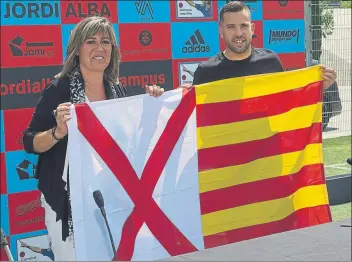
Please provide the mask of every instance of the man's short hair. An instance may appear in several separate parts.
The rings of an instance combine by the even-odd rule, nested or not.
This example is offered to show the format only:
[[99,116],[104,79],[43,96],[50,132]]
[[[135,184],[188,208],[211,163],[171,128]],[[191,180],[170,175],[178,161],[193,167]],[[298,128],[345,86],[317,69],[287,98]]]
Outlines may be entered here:
[[247,10],[251,15],[251,12],[248,6],[242,2],[240,1],[233,1],[229,2],[224,6],[221,8],[220,13],[220,21],[222,22],[224,19],[224,13],[229,12],[240,12],[244,10]]

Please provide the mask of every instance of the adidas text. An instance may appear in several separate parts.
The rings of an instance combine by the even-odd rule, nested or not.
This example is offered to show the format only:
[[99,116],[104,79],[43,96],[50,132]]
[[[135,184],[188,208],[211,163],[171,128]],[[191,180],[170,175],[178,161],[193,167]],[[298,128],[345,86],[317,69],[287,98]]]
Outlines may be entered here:
[[188,46],[188,47],[186,46],[182,48],[182,52],[185,53],[195,53],[210,52],[210,46],[204,45],[194,45],[192,46]]

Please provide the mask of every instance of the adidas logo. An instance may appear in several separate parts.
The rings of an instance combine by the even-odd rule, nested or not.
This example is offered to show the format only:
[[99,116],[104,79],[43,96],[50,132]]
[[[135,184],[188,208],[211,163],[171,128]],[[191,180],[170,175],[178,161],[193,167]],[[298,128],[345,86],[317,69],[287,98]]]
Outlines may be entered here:
[[189,40],[185,42],[185,46],[182,48],[182,52],[185,53],[195,53],[210,52],[210,46],[206,44],[201,34],[199,29],[198,28],[190,38]]

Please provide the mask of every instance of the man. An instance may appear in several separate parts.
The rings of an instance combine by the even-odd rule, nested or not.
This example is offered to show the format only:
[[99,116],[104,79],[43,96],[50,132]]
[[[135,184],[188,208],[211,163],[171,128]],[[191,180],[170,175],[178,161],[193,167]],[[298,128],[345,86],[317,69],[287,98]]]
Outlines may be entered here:
[[55,261],[54,253],[52,252],[51,247],[51,241],[49,244],[49,248],[45,249],[39,247],[31,246],[21,241],[20,240],[21,246],[22,247],[27,248],[31,250],[33,252],[41,254],[48,257],[53,261]]
[[[320,63],[322,54],[322,41],[323,35],[322,24],[323,10],[321,1],[317,0],[311,0],[311,12],[312,34],[312,65],[316,65]],[[323,111],[322,126],[324,131],[326,129],[331,118],[338,115],[342,113],[342,104],[338,88],[337,82],[334,82],[328,89],[324,89],[323,98]]]
[[[285,71],[278,56],[272,51],[262,48],[253,48],[251,44],[253,35],[255,30],[255,25],[252,23],[250,9],[243,3],[239,1],[228,2],[221,10],[219,26],[220,35],[224,40],[227,46],[225,50],[220,52],[215,56],[206,61],[199,64],[194,74],[193,85],[201,84],[224,79],[252,75],[280,72]],[[334,69],[323,67],[323,85],[324,89],[330,87],[335,81],[336,77],[336,73]]]

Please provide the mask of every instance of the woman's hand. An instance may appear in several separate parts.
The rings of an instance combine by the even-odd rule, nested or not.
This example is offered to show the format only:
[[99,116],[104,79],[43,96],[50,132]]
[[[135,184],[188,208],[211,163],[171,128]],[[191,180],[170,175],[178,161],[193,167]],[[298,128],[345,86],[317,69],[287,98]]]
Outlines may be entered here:
[[164,89],[159,87],[160,86],[154,85],[151,86],[147,85],[145,86],[146,92],[147,93],[152,96],[157,97],[161,96],[164,92]]
[[63,103],[58,106],[55,112],[55,116],[57,125],[55,132],[55,137],[59,138],[60,139],[66,136],[68,132],[67,121],[71,119],[70,107],[71,103],[69,102],[65,103]]
[[194,86],[191,84],[182,84],[177,88],[182,88],[188,90],[192,89]]

